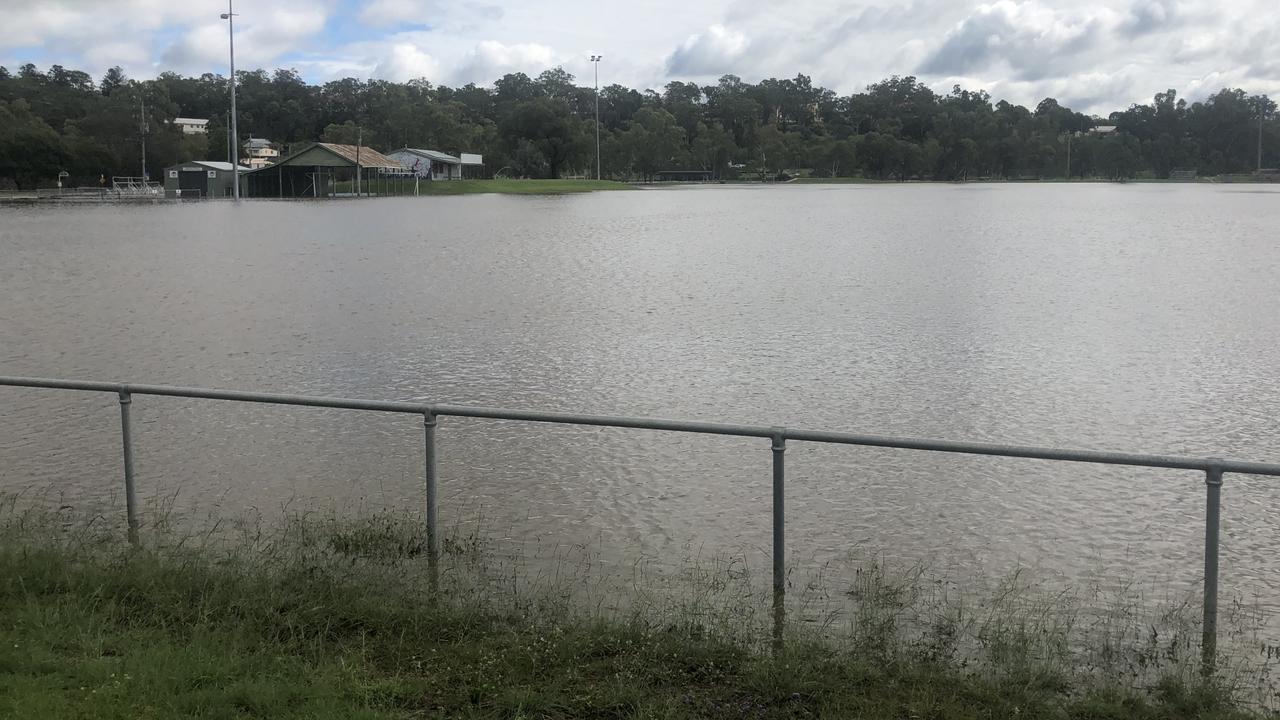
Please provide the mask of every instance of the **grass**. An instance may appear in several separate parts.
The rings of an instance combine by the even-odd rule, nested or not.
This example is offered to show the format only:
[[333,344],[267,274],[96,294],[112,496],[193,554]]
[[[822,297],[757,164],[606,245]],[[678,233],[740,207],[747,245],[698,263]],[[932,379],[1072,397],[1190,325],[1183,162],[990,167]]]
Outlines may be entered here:
[[[492,179],[488,180],[423,181],[418,184],[418,195],[456,195],[492,193],[501,194],[525,194],[554,195],[600,191],[634,189],[631,185],[619,182],[576,179]],[[378,196],[414,196],[414,181],[398,179],[385,181],[375,178],[366,185],[365,191]],[[350,181],[335,182],[334,191],[340,193],[354,193],[354,183]]]
[[421,194],[444,195],[487,193],[516,194],[560,194],[615,190],[626,190],[633,189],[631,185],[611,181],[578,179],[572,180],[530,179],[497,179],[495,180],[471,180],[424,183],[421,187]]
[[[354,520],[295,516],[272,530],[252,523],[197,536],[152,528],[140,550],[121,543],[118,528],[31,511],[11,513],[0,532],[0,716],[19,718],[818,718],[1200,718],[1220,720],[1261,716],[1240,704],[1231,678],[1205,684],[1180,658],[1169,659],[1161,641],[1148,659],[1154,681],[1135,688],[1119,668],[1148,652],[1149,640],[1130,638],[1128,626],[1115,634],[1118,644],[1105,654],[1117,662],[1087,673],[1073,666],[1065,626],[1077,622],[1060,597],[1046,604],[1023,596],[1017,575],[996,584],[995,592],[974,605],[940,602],[948,593],[915,568],[898,574],[872,562],[835,589],[821,583],[794,589],[794,628],[782,652],[772,655],[757,623],[769,613],[744,562],[722,559],[687,564],[666,583],[638,563],[627,575],[632,597],[614,605],[585,577],[591,554],[570,548],[549,571],[509,561],[476,537],[456,530],[447,538],[438,582],[427,572],[417,518],[380,515]],[[817,587],[850,608],[840,624],[810,607]]]

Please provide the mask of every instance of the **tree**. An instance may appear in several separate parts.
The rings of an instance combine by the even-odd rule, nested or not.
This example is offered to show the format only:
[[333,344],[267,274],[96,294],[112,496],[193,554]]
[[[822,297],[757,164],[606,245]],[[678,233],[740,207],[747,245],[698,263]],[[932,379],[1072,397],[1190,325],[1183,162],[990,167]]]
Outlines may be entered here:
[[714,121],[710,124],[698,123],[690,149],[691,161],[701,169],[712,171],[715,178],[719,180],[738,150],[731,135],[718,123]]
[[109,96],[115,91],[125,85],[128,81],[122,69],[118,66],[114,66],[107,71],[102,80],[99,86],[101,94],[105,96]]
[[24,100],[17,100],[11,103],[0,103],[0,178],[8,178],[18,187],[35,187],[41,183],[52,184],[62,166],[64,148],[60,137],[50,126],[32,112],[29,104]]
[[545,161],[545,175],[557,179],[564,167],[584,153],[588,144],[582,123],[570,114],[564,104],[541,96],[518,104],[501,123],[502,132],[511,139],[513,150],[519,150],[522,142],[537,150]]
[[672,114],[664,110],[646,107],[639,110],[630,126],[622,135],[622,141],[633,161],[632,167],[647,181],[651,181],[658,172],[665,169],[679,169],[685,150],[685,134]]
[[320,138],[320,142],[350,145],[355,145],[362,140],[361,135],[361,130],[354,121],[348,120],[341,124],[332,123],[326,126]]

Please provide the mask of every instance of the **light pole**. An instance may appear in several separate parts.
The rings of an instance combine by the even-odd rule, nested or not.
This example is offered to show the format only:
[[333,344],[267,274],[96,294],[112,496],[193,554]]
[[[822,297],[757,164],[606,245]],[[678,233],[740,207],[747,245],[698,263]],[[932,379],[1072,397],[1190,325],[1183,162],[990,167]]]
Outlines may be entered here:
[[596,145],[597,167],[597,180],[601,179],[600,131],[599,110],[598,64],[602,59],[602,55],[591,55],[590,60],[594,66],[595,110],[595,125]]
[[238,138],[236,104],[236,84],[234,54],[234,20],[235,14],[232,6],[233,0],[228,0],[228,12],[220,15],[220,18],[228,21],[229,35],[230,70],[230,136],[232,171],[234,179],[233,188],[233,198],[238,201],[240,197],[240,180],[238,160]]

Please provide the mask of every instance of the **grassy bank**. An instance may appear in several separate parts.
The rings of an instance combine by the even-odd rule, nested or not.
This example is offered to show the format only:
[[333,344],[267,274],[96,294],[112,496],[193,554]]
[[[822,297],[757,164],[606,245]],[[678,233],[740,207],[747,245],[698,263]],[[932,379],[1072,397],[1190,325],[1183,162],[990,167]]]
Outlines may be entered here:
[[[908,642],[887,630],[911,585],[870,571],[843,592],[861,607],[846,632],[823,636],[796,628],[778,657],[750,636],[749,610],[709,613],[700,590],[662,609],[635,603],[610,613],[574,597],[581,580],[570,573],[542,582],[497,569],[482,542],[456,534],[449,538],[438,590],[434,594],[413,520],[379,517],[350,522],[296,518],[275,531],[249,527],[214,538],[150,531],[146,548],[134,551],[119,541],[117,529],[26,513],[7,522],[0,535],[0,716],[20,718],[415,718],[438,717],[493,718],[1246,718],[1252,715],[1234,705],[1229,687],[1207,685],[1153,657],[1163,677],[1146,689],[1135,689],[1113,675],[1079,675],[1044,650],[1060,644],[1043,618],[994,609],[1006,622],[985,625],[987,649],[973,656],[957,652],[957,623],[943,621]],[[740,599],[743,594],[733,567],[699,568],[704,582]]]
[[615,190],[626,190],[633,189],[631,185],[612,181],[580,180],[520,179],[499,179],[495,180],[466,180],[460,181],[421,183],[420,194],[447,195],[488,193],[513,194],[560,194]]
[[[610,181],[546,179],[491,179],[487,180],[421,181],[417,184],[417,194],[422,196],[435,195],[500,194],[527,194],[550,195],[633,189],[629,184]],[[415,186],[412,180],[395,179],[385,181],[375,178],[366,183],[364,191],[375,196],[415,196]],[[354,192],[354,183],[350,181],[341,181],[334,184],[334,192],[345,194]]]

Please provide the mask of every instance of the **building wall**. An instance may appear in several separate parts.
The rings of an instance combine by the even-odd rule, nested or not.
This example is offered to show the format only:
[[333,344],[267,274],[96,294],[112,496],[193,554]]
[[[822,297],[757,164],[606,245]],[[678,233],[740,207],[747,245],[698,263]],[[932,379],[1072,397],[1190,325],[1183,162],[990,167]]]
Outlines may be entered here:
[[412,168],[415,162],[418,162],[417,176],[421,178],[430,178],[432,169],[432,160],[407,151],[396,151],[386,156],[398,162],[407,168]]

